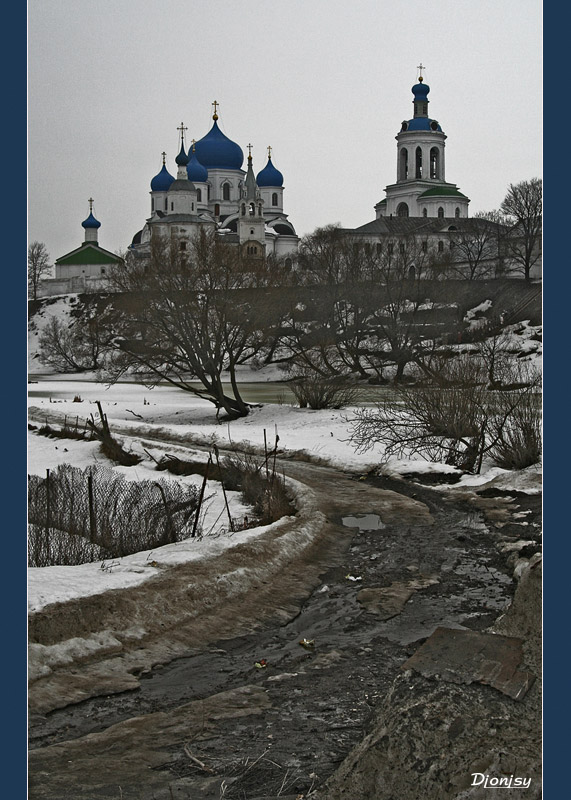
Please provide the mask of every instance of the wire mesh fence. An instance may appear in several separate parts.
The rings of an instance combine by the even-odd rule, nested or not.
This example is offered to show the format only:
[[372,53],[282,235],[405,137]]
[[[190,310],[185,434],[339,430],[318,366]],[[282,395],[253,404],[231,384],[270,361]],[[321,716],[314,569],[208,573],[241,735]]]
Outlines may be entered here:
[[130,481],[106,467],[90,467],[84,470],[63,463],[54,471],[47,470],[45,477],[28,475],[28,565],[34,567],[61,565],[75,565],[93,561],[119,557],[177,542],[198,534],[199,493],[196,488],[165,480]]

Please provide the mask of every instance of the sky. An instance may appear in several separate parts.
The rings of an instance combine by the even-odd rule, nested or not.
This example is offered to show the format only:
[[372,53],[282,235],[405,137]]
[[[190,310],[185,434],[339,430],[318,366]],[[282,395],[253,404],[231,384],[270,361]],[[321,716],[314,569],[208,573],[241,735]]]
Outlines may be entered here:
[[91,197],[94,215],[100,222],[99,245],[113,252],[123,251],[150,214],[150,180],[161,170],[163,150],[172,175],[179,146],[178,127],[184,122],[187,140],[203,138],[212,125],[212,101],[217,100],[220,129],[246,152],[251,142],[255,173],[266,165],[268,144],[272,147],[272,162],[284,175],[284,209],[300,236],[333,222],[352,228],[374,219],[374,205],[384,197],[384,188],[396,179],[396,137],[402,120],[412,118],[412,89],[422,63],[424,81],[431,87],[429,113],[446,132],[446,179],[471,198],[470,213],[498,209],[510,184],[542,176],[542,3],[537,0],[412,0],[402,4],[383,0],[288,0],[279,4],[264,0],[161,0],[28,0],[27,81],[28,163],[28,241],[43,241],[52,261],[81,245]]

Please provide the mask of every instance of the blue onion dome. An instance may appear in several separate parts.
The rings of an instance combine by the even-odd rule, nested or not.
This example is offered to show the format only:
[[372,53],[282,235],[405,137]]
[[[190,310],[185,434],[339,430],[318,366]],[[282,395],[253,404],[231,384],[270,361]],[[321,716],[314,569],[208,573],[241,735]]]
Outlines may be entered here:
[[275,168],[269,156],[267,164],[258,174],[256,178],[256,181],[259,187],[283,187],[283,176],[281,172]]
[[427,96],[430,91],[430,87],[422,82],[422,78],[420,78],[419,83],[413,86],[412,90],[414,97],[414,102],[428,102]]
[[190,155],[190,159],[187,168],[188,179],[193,182],[206,182],[208,179],[208,169],[197,159],[194,144]]
[[176,156],[175,161],[179,166],[186,166],[189,162],[189,158],[184,149],[184,144],[181,144],[181,149],[178,155]]
[[402,123],[401,132],[414,131],[423,131],[442,132],[442,129],[439,123],[435,120],[425,117],[417,117]]
[[101,227],[101,223],[95,218],[91,212],[90,213],[87,219],[81,223],[84,229],[97,229]]
[[241,169],[244,157],[243,152],[239,145],[229,139],[218,127],[216,114],[215,116],[214,123],[209,133],[195,143],[195,148],[196,156],[201,164],[208,169],[216,168],[231,169]]
[[161,171],[151,180],[151,191],[167,191],[174,180],[174,177],[170,174],[166,168],[165,159],[165,155],[163,152],[163,165]]

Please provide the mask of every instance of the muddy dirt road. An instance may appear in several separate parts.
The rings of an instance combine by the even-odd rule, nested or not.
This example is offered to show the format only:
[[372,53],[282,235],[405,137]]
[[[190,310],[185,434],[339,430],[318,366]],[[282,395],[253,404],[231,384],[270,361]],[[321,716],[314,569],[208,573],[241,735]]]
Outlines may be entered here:
[[[513,568],[500,548],[524,537],[513,513],[527,511],[525,538],[539,540],[539,496],[456,499],[428,488],[369,476],[365,479],[308,464],[283,461],[285,473],[311,489],[313,499],[306,512],[260,542],[241,550],[245,591],[222,591],[216,600],[204,601],[221,574],[237,566],[222,559],[203,568],[185,566],[108,603],[49,610],[30,623],[31,642],[48,647],[69,636],[90,637],[112,629],[119,644],[113,651],[101,650],[90,660],[63,666],[30,686],[30,799],[219,800],[311,797],[370,730],[376,713],[402,666],[438,626],[483,631],[508,607],[514,592]],[[312,529],[306,544],[281,561],[276,555],[281,542]],[[135,616],[146,629],[145,636],[120,635],[127,615]],[[201,614],[184,612],[201,598]],[[493,705],[495,690],[487,687]]]

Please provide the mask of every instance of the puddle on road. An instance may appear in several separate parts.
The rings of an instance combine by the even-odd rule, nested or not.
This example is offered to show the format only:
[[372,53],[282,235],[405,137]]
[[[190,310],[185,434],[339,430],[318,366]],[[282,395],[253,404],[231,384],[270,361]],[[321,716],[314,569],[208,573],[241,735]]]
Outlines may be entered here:
[[357,528],[361,531],[372,531],[381,529],[386,527],[379,516],[375,514],[359,514],[361,515],[347,516],[342,518],[342,524],[346,527]]

